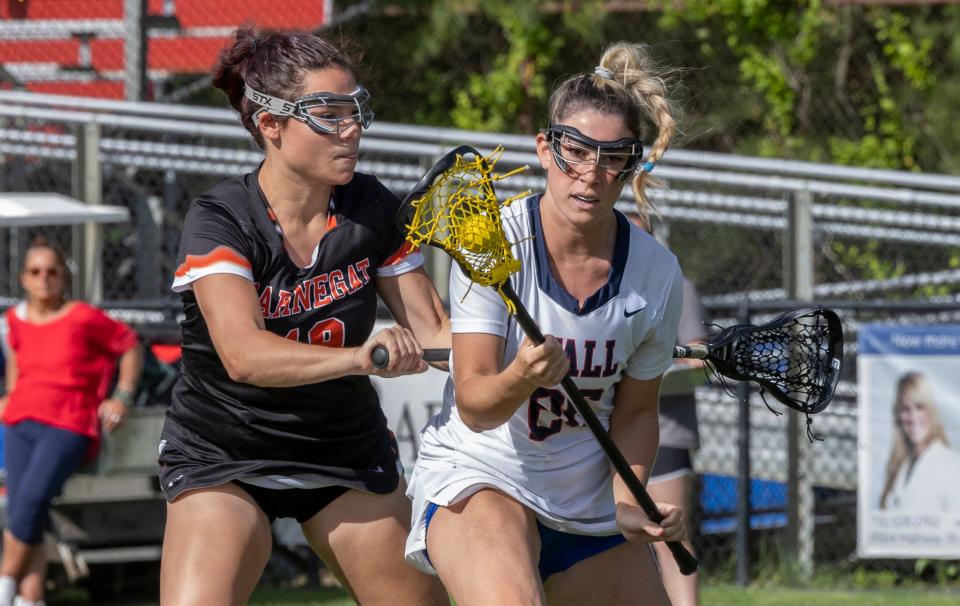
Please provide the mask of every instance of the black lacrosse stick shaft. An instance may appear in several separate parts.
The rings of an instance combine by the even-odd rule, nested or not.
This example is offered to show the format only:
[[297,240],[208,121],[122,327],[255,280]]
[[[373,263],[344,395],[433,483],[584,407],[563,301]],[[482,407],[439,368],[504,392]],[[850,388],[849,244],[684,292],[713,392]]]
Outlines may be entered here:
[[[422,358],[425,362],[446,362],[449,358],[450,352],[450,348],[424,348]],[[380,369],[385,368],[389,363],[390,358],[388,350],[383,345],[377,345],[374,349],[371,355],[371,360],[374,367]]]
[[[642,483],[636,475],[568,373],[560,383],[578,412],[598,441],[619,475],[650,520],[657,523],[661,522],[664,518]],[[500,288],[502,294],[513,303],[516,310],[515,314],[518,324],[531,341],[538,345],[544,343],[545,338],[539,327],[526,310],[510,283],[506,280]],[[674,557],[682,574],[689,575],[697,571],[700,562],[679,542],[671,541],[666,543]]]

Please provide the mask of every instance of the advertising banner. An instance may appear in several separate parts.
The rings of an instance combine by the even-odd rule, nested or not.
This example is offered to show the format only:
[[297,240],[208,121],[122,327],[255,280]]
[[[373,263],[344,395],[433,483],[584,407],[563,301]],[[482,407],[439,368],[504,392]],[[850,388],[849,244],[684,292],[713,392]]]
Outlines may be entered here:
[[861,557],[960,558],[960,385],[960,325],[899,326],[863,325],[859,332],[858,377],[858,407],[859,415],[858,552]]

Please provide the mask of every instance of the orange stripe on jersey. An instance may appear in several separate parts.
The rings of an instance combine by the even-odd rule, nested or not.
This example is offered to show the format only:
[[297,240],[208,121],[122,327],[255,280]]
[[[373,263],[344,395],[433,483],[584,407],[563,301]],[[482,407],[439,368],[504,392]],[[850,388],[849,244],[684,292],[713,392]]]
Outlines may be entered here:
[[384,267],[396,264],[415,250],[414,246],[408,241],[404,241],[400,249],[380,265],[380,267]]
[[328,231],[332,229],[337,226],[337,221],[336,217],[334,213],[328,211],[328,215],[326,227]]
[[187,255],[185,262],[178,267],[175,273],[175,277],[184,277],[189,271],[208,267],[220,262],[226,262],[235,264],[249,270],[253,270],[250,262],[234,250],[226,246],[219,246],[212,251],[204,255]]

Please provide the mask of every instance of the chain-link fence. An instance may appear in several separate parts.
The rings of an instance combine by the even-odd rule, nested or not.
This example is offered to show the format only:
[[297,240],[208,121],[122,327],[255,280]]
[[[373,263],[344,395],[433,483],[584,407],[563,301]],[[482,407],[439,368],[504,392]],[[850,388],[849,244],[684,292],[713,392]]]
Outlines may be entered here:
[[[697,390],[702,446],[695,459],[700,495],[696,540],[707,575],[745,579],[774,567],[800,565],[799,577],[875,567],[908,575],[914,562],[856,558],[857,422],[856,334],[863,323],[956,324],[960,269],[960,178],[889,171],[866,171],[821,164],[776,161],[674,149],[656,171],[669,187],[653,194],[672,248],[699,289],[717,325],[763,321],[790,300],[834,301],[841,310],[847,335],[847,357],[836,400],[813,426],[825,441],[806,446],[792,416],[771,415],[758,392],[749,396],[744,424],[739,400],[714,385]],[[219,179],[251,169],[261,158],[230,112],[196,107],[127,105],[0,92],[0,192],[58,192],[92,203],[128,208],[131,221],[102,227],[100,263],[75,270],[100,272],[100,291],[77,293],[99,299],[148,331],[152,320],[169,321],[178,305],[170,290],[181,224],[189,202]],[[359,169],[374,173],[402,196],[436,158],[454,144],[470,143],[487,152],[499,143],[507,146],[504,165],[538,164],[532,154],[532,137],[420,128],[378,121],[364,138]],[[736,56],[719,53],[708,68],[693,70],[684,76],[698,97],[687,134],[697,147],[730,151],[745,149],[740,142],[765,131],[754,104],[713,97],[721,84],[739,80]],[[13,14],[14,3],[0,4],[0,60],[7,71],[0,76],[28,90],[68,90],[39,87],[45,80],[24,61],[8,61],[13,42],[29,21],[122,21],[123,13],[42,14],[41,7],[78,10],[95,2],[22,2],[30,13]],[[10,302],[19,296],[18,270],[25,245],[40,232],[80,260],[87,233],[80,227],[6,228],[0,228],[0,296]],[[806,135],[855,138],[862,135],[863,120],[853,120],[836,97],[824,98],[802,122]],[[695,31],[672,42],[657,37],[657,15],[632,12],[606,25],[608,39],[645,37],[660,49],[695,44]],[[147,70],[152,83],[170,94],[202,82],[200,72],[179,71]],[[221,3],[149,1],[145,14],[184,17],[187,7],[216,9]],[[535,170],[503,182],[503,193],[542,188],[542,175]],[[437,253],[429,262],[442,293],[447,258]],[[78,75],[118,83],[123,77],[116,67]],[[595,51],[571,55],[569,71],[593,64]],[[744,484],[740,447],[749,428],[750,467]],[[949,8],[913,8],[929,18],[953,18]],[[941,65],[950,65],[951,46],[942,44],[929,51],[942,53]],[[71,54],[86,42],[94,53],[97,38],[73,40]],[[101,176],[97,187],[82,177],[91,169]],[[924,308],[918,301],[941,301],[939,311]],[[809,465],[810,472],[798,483],[797,465]],[[629,213],[632,203],[627,190],[619,208]],[[947,145],[941,154],[948,167],[954,152]],[[751,509],[742,507],[749,485]],[[854,6],[851,16],[871,10]],[[151,42],[162,34],[148,29]]]
[[[246,22],[267,29],[321,30],[338,42],[362,49],[361,77],[377,99],[377,113],[386,120],[483,129],[484,124],[464,122],[464,115],[488,116],[511,108],[500,129],[527,133],[541,126],[549,84],[562,75],[592,69],[604,45],[617,39],[650,43],[655,60],[669,68],[670,89],[683,109],[682,133],[675,145],[695,149],[830,161],[856,165],[954,172],[960,167],[960,137],[951,104],[960,88],[960,51],[954,34],[960,27],[960,7],[950,2],[909,2],[902,6],[870,0],[801,3],[785,8],[772,3],[646,2],[524,3],[523,10],[505,10],[507,2],[470,3],[303,0],[21,0],[0,3],[0,86],[36,92],[161,101],[223,104],[211,90],[208,72],[234,28]],[[486,77],[504,87],[517,89],[486,97],[470,87],[471,77]],[[500,78],[492,74],[513,64],[517,74],[536,65],[542,73]],[[527,20],[517,29],[513,19]]]
[[264,28],[279,30],[294,29],[315,30],[330,22],[332,0],[17,0],[0,3],[0,82],[4,87],[36,92],[122,99],[161,99],[185,86],[191,91],[209,86],[208,75],[221,49],[226,45],[237,26],[248,23]]
[[[757,393],[750,395],[747,422],[740,418],[738,398],[715,385],[698,389],[702,448],[695,458],[701,495],[696,538],[708,575],[754,575],[776,563],[799,562],[798,577],[878,564],[888,571],[905,569],[902,561],[861,561],[856,558],[857,417],[856,334],[862,322],[956,323],[957,308],[934,315],[894,306],[889,300],[940,299],[957,306],[957,249],[960,239],[960,178],[858,169],[675,150],[656,170],[670,187],[653,193],[665,228],[687,274],[697,283],[717,325],[765,321],[788,300],[840,301],[847,332],[847,356],[837,398],[813,427],[825,440],[808,446],[797,415],[774,416]],[[231,112],[184,107],[74,100],[1,91],[0,178],[6,191],[54,191],[129,209],[130,222],[103,227],[102,262],[92,269],[102,272],[102,300],[142,327],[156,320],[169,321],[177,305],[169,290],[182,218],[191,200],[222,177],[252,169],[260,158]],[[359,169],[376,173],[401,196],[437,158],[454,144],[467,143],[488,151],[496,144],[507,145],[501,166],[537,165],[531,137],[413,127],[379,122],[364,136]],[[18,297],[17,259],[36,229],[0,229],[0,297]],[[535,169],[500,183],[502,195],[543,188],[543,174]],[[49,237],[71,251],[84,233],[77,228],[44,229]],[[749,429],[749,484],[738,483],[744,459],[737,455]],[[447,258],[434,254],[431,269],[442,291]],[[80,176],[93,167],[102,177],[96,190]],[[750,486],[752,510],[743,508],[739,486]],[[629,213],[633,207],[627,190],[618,207]],[[887,298],[886,308],[868,301]],[[748,524],[752,532],[738,534]]]
[[[592,71],[606,45],[617,40],[648,43],[653,60],[664,68],[670,94],[681,109],[681,130],[674,147],[955,174],[960,168],[960,138],[951,101],[960,89],[960,55],[955,34],[960,28],[960,7],[953,3],[921,2],[898,3],[863,0],[835,2],[656,2],[540,2],[541,11],[510,11],[506,0],[471,4],[472,10],[438,19],[435,10],[377,12],[344,22],[338,29],[366,50],[362,78],[377,100],[377,114],[390,121],[453,125],[468,129],[528,132],[545,126],[546,97],[552,84],[566,75]],[[409,45],[410,53],[397,53],[397,45]],[[418,78],[396,77],[411,72]]]

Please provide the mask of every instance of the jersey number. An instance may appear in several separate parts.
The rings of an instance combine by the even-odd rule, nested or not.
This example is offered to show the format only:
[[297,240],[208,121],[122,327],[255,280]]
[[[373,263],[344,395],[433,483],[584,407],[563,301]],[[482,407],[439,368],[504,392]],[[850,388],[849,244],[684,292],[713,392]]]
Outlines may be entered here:
[[[535,441],[542,441],[550,436],[559,432],[565,424],[571,427],[578,427],[582,424],[572,403],[568,401],[563,391],[558,389],[538,388],[530,397],[528,405],[528,416],[529,438]],[[581,391],[585,399],[591,402],[599,402],[603,393],[603,389],[582,389]]]
[[[307,333],[308,337],[307,343],[332,347],[338,347],[342,348],[344,344],[344,323],[335,317],[317,322]],[[291,330],[287,333],[286,338],[295,341],[299,341],[300,335],[300,327]]]

